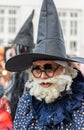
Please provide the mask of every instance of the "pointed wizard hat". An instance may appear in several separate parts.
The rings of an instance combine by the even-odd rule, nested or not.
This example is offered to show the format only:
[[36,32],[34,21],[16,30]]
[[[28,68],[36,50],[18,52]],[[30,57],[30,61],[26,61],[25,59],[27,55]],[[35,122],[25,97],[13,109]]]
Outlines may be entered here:
[[64,43],[63,35],[59,19],[55,5],[53,1],[54,0],[43,0],[43,2],[40,15],[39,22],[38,31],[37,42],[36,46],[33,51],[33,53],[22,54],[14,57],[8,60],[6,64],[6,69],[10,71],[21,71],[27,69],[31,66],[33,61],[38,60],[50,60],[67,61],[76,62],[80,62],[84,63],[84,59],[82,58],[68,58],[66,54],[66,51]]
[[17,45],[21,45],[29,47],[29,49],[30,49],[34,48],[35,44],[34,46],[33,33],[33,25],[32,21],[34,14],[34,9],[31,14],[25,22],[18,33],[15,39],[14,38],[14,43],[17,47]]

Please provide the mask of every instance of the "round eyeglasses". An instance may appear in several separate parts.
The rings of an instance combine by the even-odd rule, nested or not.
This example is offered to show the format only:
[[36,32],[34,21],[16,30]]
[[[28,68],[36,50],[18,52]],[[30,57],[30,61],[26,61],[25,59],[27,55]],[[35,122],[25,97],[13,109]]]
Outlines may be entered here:
[[34,77],[39,78],[41,77],[43,71],[44,73],[45,71],[45,75],[46,73],[47,77],[52,78],[54,76],[54,72],[55,72],[59,69],[60,65],[58,65],[55,67],[54,67],[50,64],[45,64],[43,68],[42,69],[38,66],[33,66],[31,70],[32,74],[33,72]]

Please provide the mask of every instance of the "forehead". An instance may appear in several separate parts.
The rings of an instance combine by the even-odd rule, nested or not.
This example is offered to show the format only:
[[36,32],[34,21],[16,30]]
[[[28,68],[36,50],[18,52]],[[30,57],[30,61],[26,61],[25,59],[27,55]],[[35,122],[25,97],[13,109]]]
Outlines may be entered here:
[[36,65],[43,66],[41,65],[47,64],[58,65],[58,64],[54,62],[56,61],[49,60],[36,60],[38,61],[34,61],[33,64]]

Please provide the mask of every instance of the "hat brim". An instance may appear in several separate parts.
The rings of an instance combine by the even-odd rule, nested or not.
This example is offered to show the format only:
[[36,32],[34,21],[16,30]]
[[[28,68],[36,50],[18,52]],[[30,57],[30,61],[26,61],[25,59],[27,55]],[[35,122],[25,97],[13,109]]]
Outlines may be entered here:
[[67,58],[69,57],[66,58],[58,57],[45,54],[31,53],[27,53],[29,54],[21,54],[9,59],[6,63],[5,66],[6,69],[13,72],[22,71],[26,70],[27,69],[31,66],[33,61],[40,60],[53,60],[68,61],[73,62],[84,63],[84,59],[79,57],[75,57],[69,58],[71,57]]

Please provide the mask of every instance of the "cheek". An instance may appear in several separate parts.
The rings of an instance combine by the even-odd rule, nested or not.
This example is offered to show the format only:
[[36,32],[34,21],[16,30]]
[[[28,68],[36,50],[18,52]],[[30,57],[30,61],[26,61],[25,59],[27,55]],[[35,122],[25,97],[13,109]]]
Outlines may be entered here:
[[60,67],[54,74],[54,76],[57,76],[61,74],[63,70],[63,67]]

